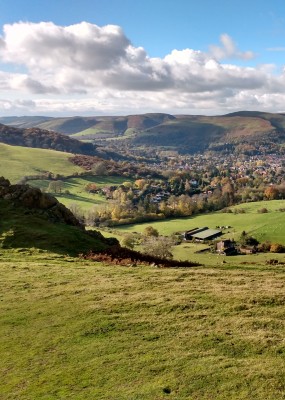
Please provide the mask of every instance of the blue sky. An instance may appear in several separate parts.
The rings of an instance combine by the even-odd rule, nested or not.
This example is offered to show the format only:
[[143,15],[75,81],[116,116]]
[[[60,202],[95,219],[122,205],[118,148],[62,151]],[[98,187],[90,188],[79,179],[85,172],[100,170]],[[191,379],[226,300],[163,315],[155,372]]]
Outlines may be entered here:
[[146,112],[164,112],[214,115],[244,109],[251,109],[278,112],[285,111],[285,0],[199,0],[143,0],[139,1],[121,0],[49,0],[15,0],[11,2],[0,0],[0,115],[44,114],[49,115],[91,115],[102,114],[107,115]]

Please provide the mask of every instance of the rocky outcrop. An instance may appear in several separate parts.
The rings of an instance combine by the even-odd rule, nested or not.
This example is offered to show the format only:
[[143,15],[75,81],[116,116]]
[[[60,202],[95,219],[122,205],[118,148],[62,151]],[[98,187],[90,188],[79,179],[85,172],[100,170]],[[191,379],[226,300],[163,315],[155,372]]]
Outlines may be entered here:
[[59,203],[57,199],[49,194],[42,193],[40,189],[31,187],[28,185],[21,185],[19,184],[11,185],[9,181],[3,177],[0,177],[0,198],[12,201],[32,211],[37,211],[44,215],[48,219],[53,222],[60,222],[79,227],[83,227],[81,223],[77,219],[68,208],[66,208],[63,204]]

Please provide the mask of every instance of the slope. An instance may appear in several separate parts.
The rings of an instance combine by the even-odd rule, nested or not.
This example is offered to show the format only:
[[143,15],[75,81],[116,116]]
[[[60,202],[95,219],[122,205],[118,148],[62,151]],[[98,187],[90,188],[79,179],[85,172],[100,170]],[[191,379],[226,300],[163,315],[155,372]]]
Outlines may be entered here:
[[84,253],[90,250],[96,251],[106,249],[115,240],[105,239],[100,233],[93,231],[87,232],[84,228],[69,210],[52,196],[42,193],[38,188],[32,188],[27,185],[11,185],[10,182],[2,177],[0,180],[0,248],[36,248],[49,251],[76,256],[80,253]]
[[69,159],[73,154],[51,150],[30,148],[18,146],[11,146],[6,144],[0,143],[0,175],[3,175],[13,182],[17,182],[25,176],[36,175],[42,175],[48,172],[55,174],[71,175],[75,173],[84,171],[84,169],[71,163]]
[[64,151],[73,153],[93,155],[95,152],[96,147],[90,143],[83,143],[75,139],[69,138],[68,136],[49,131],[36,128],[22,129],[4,125],[0,124],[0,142],[12,145],[22,146],[26,147],[41,148],[52,149],[60,151]]

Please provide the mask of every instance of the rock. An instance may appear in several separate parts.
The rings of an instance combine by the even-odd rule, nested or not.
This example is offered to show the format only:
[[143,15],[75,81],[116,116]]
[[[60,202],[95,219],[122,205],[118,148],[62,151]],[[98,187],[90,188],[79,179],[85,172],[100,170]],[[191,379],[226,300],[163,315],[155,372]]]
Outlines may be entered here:
[[26,184],[20,185],[22,184],[11,185],[9,181],[3,177],[0,177],[0,198],[3,198],[7,200],[13,200],[15,203],[25,207],[32,213],[36,212],[45,215],[50,220],[54,222],[59,222],[83,228],[83,226],[72,213],[71,211],[62,204],[58,202],[58,200],[50,194],[42,193],[40,189],[32,187]]

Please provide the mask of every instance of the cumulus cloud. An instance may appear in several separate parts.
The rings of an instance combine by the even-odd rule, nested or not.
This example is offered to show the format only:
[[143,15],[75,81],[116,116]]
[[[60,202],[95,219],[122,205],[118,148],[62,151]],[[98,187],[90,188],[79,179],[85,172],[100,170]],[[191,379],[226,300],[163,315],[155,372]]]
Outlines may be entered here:
[[[221,35],[221,46],[211,46],[208,53],[192,49],[174,50],[163,58],[151,58],[142,47],[135,47],[118,26],[110,25],[101,27],[85,22],[65,27],[58,26],[50,22],[32,23],[20,22],[4,26],[3,35],[0,39],[0,61],[21,72],[14,73],[0,70],[0,89],[10,94],[14,94],[15,99],[0,99],[1,104],[6,104],[1,108],[20,110],[30,107],[33,112],[48,113],[126,113],[158,110],[175,113],[200,112],[210,113],[224,112],[228,110],[254,107],[263,108],[274,106],[280,109],[285,91],[285,74],[277,75],[272,72],[274,66],[243,67],[228,63],[221,63],[222,59],[238,58],[245,60],[251,59],[254,55],[251,51],[241,52],[228,34]],[[18,100],[22,95],[23,103]],[[33,103],[27,103],[31,99]]]
[[25,23],[21,22],[10,25],[4,25],[3,31],[5,36],[2,40],[6,45],[2,53],[3,60],[15,63],[23,64],[31,69],[46,68],[61,68],[62,66],[75,68],[85,71],[103,69],[108,68],[116,63],[125,54],[129,41],[125,36],[121,28],[117,26],[108,25],[101,28],[86,22],[66,27],[57,26],[51,22],[31,23]]
[[220,37],[220,41],[222,46],[211,45],[210,48],[210,53],[218,60],[233,58],[247,60],[251,59],[255,57],[255,54],[251,51],[240,51],[235,43],[231,37],[227,34],[222,34]]

